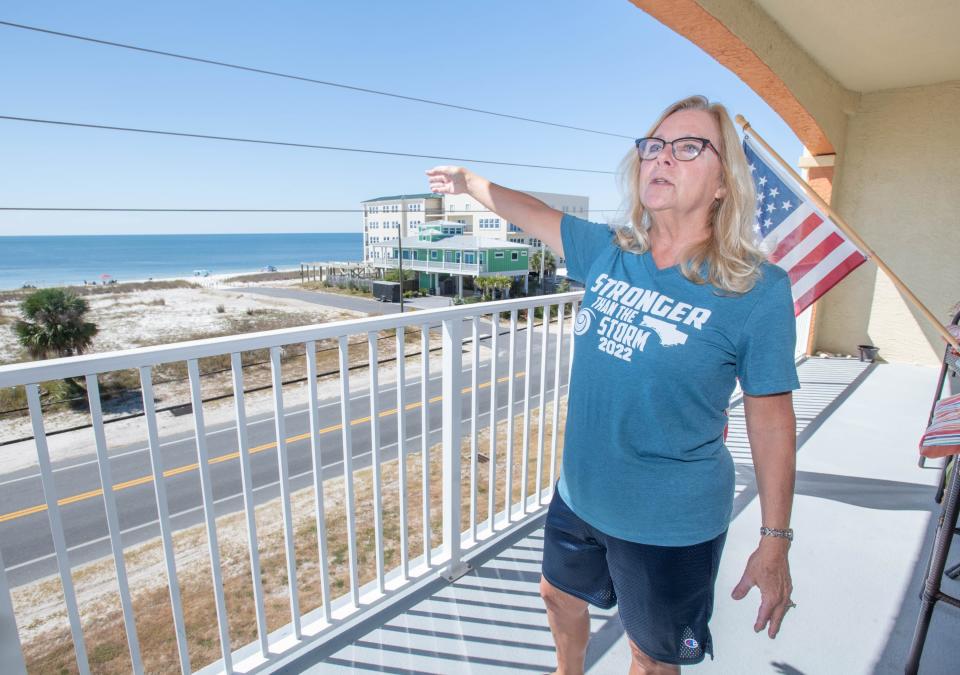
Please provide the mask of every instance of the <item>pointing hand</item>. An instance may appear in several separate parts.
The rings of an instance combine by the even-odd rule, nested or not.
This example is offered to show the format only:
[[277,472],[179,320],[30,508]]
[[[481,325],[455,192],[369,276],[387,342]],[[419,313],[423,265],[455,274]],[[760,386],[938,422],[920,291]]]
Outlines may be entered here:
[[444,165],[435,167],[425,172],[428,177],[431,191],[440,194],[449,194],[453,195],[467,193],[467,170],[462,167]]

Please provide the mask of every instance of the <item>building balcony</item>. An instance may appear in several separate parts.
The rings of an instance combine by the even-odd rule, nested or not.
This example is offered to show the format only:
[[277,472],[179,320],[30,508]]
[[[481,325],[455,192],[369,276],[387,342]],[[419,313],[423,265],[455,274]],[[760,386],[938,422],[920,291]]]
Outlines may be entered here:
[[[0,522],[0,657],[8,673],[49,669],[37,651],[70,650],[62,669],[96,673],[106,654],[125,653],[132,672],[371,672],[428,673],[547,672],[555,666],[549,630],[537,591],[544,514],[560,465],[572,326],[580,294],[570,293],[355,320],[0,367],[0,387],[25,386],[34,436],[15,449],[37,453],[37,470],[3,478],[7,505]],[[801,357],[798,368],[803,388],[794,394],[798,426],[798,473],[791,561],[797,603],[775,642],[751,630],[759,602],[756,591],[739,603],[728,597],[756,543],[760,518],[755,477],[739,393],[733,394],[728,445],[738,471],[734,513],[719,574],[712,629],[718,657],[698,667],[714,673],[901,672],[919,605],[918,593],[940,507],[933,500],[940,470],[916,467],[915,448],[926,419],[937,374],[936,368]],[[85,382],[95,457],[59,462],[37,384],[70,377]],[[136,373],[141,392],[130,408],[142,430],[142,443],[114,448],[101,407],[99,378],[116,370]],[[36,645],[30,623],[11,608],[26,580],[53,573],[49,594],[66,620],[61,638]],[[614,610],[590,610],[589,673],[627,672],[630,651]],[[935,615],[920,672],[953,672],[952,643],[960,621],[949,607]],[[212,398],[207,374],[215,361],[227,368],[233,414],[230,420],[204,420]],[[159,400],[155,369],[181,363],[190,384],[188,401]],[[90,602],[91,564],[106,566],[112,603]],[[252,353],[264,353],[271,372],[264,384],[244,381]],[[163,429],[172,414],[191,416],[193,433],[168,434]],[[255,388],[268,392],[269,411],[255,412],[251,402]],[[27,540],[46,545],[46,553],[23,560]],[[836,646],[821,643],[825,629],[837,638]]]
[[[426,272],[437,272],[476,276],[483,274],[482,265],[459,262],[428,260],[403,260],[403,269],[408,270]],[[397,259],[375,259],[370,262],[375,266],[390,269],[396,269],[398,265]]]

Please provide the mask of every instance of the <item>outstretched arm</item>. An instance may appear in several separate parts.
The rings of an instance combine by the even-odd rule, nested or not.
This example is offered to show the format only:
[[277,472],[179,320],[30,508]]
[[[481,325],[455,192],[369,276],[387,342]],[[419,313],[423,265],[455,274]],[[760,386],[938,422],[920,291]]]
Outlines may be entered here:
[[462,167],[450,166],[439,166],[426,171],[432,192],[443,194],[469,194],[491,211],[519,227],[527,235],[539,239],[563,257],[563,248],[560,230],[560,225],[563,213],[527,194],[498,185]]

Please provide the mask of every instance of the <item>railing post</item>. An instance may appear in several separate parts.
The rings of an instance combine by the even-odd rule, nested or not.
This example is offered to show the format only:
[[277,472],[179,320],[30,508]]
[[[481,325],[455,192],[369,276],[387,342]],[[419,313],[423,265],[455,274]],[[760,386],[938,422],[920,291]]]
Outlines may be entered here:
[[19,635],[6,576],[2,555],[0,555],[0,662],[3,666],[4,672],[13,675],[26,675],[25,664],[19,639]]
[[461,403],[462,354],[462,318],[444,319],[442,327],[442,522],[443,545],[447,560],[443,575],[449,581],[453,581],[469,571],[469,566],[461,561],[461,508],[462,502],[461,451],[462,426]]

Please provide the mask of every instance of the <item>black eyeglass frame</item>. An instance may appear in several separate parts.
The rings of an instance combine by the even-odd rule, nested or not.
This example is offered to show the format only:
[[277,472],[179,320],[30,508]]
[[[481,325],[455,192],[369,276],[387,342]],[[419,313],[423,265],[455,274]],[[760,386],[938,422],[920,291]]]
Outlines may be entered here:
[[[651,161],[657,157],[667,145],[670,145],[672,156],[678,161],[692,161],[701,156],[704,148],[709,147],[717,156],[722,163],[723,159],[718,150],[710,140],[706,138],[696,137],[683,137],[668,141],[658,137],[643,137],[635,140],[635,146],[637,150],[640,161]],[[693,157],[686,159],[677,156],[674,144],[678,142],[693,140],[701,142],[703,146],[699,152]],[[648,141],[653,140],[663,143],[664,147],[653,157],[645,160],[640,151],[640,144],[644,141]]]

